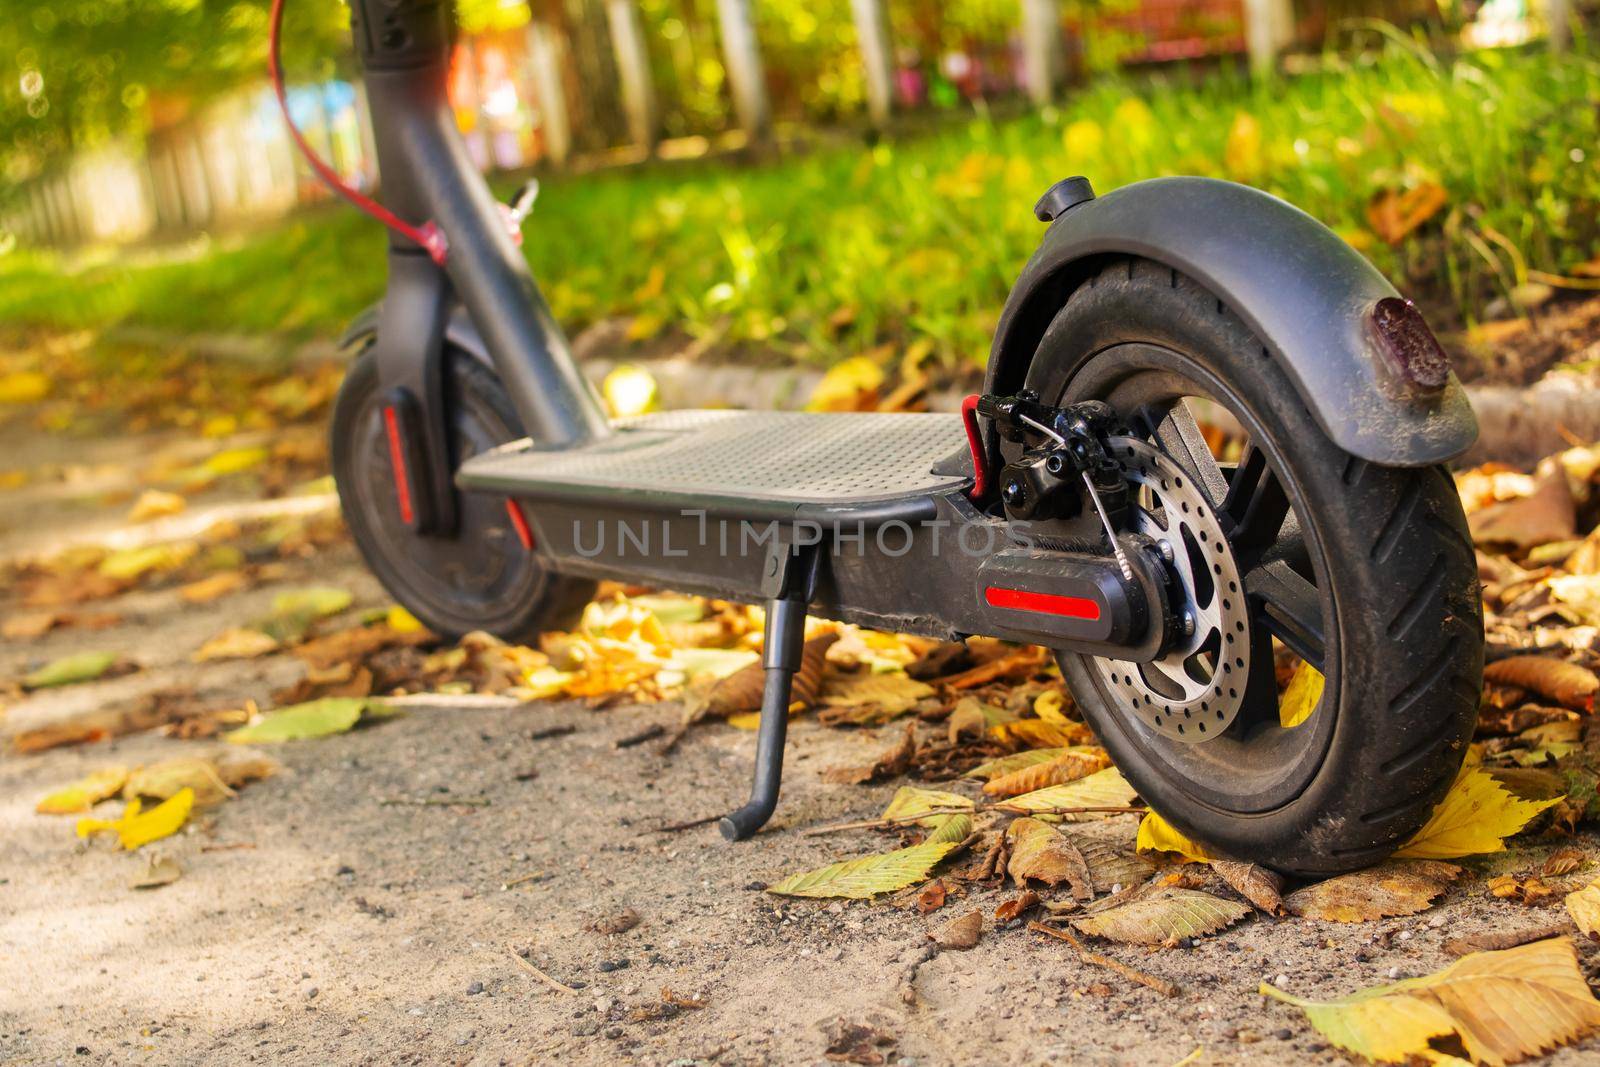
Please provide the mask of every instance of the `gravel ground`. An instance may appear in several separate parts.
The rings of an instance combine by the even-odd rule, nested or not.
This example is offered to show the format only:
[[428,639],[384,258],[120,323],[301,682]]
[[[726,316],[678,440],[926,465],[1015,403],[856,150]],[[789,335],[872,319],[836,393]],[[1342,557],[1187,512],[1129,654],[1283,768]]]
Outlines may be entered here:
[[[896,786],[824,785],[820,769],[870,761],[898,730],[836,731],[796,722],[780,816],[754,841],[729,847],[710,825],[666,834],[653,828],[721,812],[743,800],[755,736],[719,725],[695,732],[667,759],[647,745],[617,750],[615,740],[678,714],[673,706],[591,709],[554,701],[509,710],[422,710],[338,737],[275,747],[283,772],[198,815],[182,835],[153,846],[183,866],[181,880],[153,891],[126,887],[144,859],[74,838],[71,819],[33,814],[39,796],[97,766],[208,752],[216,743],[139,735],[0,762],[0,1061],[8,1063],[821,1063],[840,1018],[868,1025],[884,1042],[870,1050],[890,1064],[1171,1064],[1201,1049],[1194,1063],[1344,1063],[1294,1008],[1262,1000],[1255,988],[1266,977],[1301,995],[1330,996],[1447,965],[1446,937],[1544,924],[1558,915],[1488,898],[1481,875],[1535,868],[1553,844],[1481,862],[1434,909],[1409,919],[1347,926],[1256,917],[1184,951],[1104,947],[1106,954],[1179,984],[1172,1000],[1077,959],[1067,946],[991,919],[1007,892],[978,888],[928,917],[888,905],[784,900],[760,891],[770,880],[849,855],[892,847],[869,831],[803,838],[798,828],[876,814]],[[113,648],[140,663],[139,672],[20,699],[0,719],[5,732],[176,685],[231,700],[264,699],[304,669],[289,656],[196,665],[188,657],[210,635],[262,612],[275,587],[312,582],[351,589],[358,609],[387,603],[348,545],[291,563],[281,582],[196,608],[169,591],[132,593],[93,605],[125,616],[118,627],[0,645],[0,678],[75,649]],[[11,553],[117,526],[126,507],[101,502],[119,463],[188,445],[174,437],[71,442],[71,454],[104,462],[92,495],[26,488],[0,495],[0,548]],[[913,1005],[899,991],[935,926],[976,906],[986,914],[984,939],[970,952],[943,951],[915,970]],[[11,427],[0,438],[15,465],[55,462],[67,446]],[[1136,818],[1122,815],[1084,830],[1129,844]],[[630,907],[642,921],[622,934],[597,933],[594,926]],[[1597,1062],[1600,1040],[1553,1055],[1551,1063]],[[528,972],[517,952],[573,992],[560,991]],[[704,1007],[666,1007],[663,990]],[[572,726],[571,734],[534,739],[550,726]]]

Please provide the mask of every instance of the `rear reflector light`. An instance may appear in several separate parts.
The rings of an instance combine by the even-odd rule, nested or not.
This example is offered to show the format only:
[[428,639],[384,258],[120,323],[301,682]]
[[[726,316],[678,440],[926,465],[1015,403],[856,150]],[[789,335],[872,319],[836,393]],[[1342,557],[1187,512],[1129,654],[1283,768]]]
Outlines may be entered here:
[[1101,616],[1101,606],[1097,601],[1087,598],[1036,592],[993,586],[985,588],[985,600],[992,607],[1042,613],[1092,621],[1098,620]]
[[1371,312],[1372,327],[1388,367],[1396,376],[1404,388],[1415,394],[1432,394],[1443,390],[1448,382],[1450,371],[1449,359],[1416,307],[1408,300],[1398,297],[1390,297],[1377,301]]

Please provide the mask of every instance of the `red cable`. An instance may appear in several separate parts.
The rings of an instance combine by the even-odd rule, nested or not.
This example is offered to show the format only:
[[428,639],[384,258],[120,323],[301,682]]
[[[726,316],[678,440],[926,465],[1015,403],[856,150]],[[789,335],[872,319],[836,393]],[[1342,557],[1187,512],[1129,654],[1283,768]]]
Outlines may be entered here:
[[987,495],[989,487],[988,467],[987,458],[977,414],[979,395],[971,395],[963,399],[961,411],[974,469],[974,483],[970,496],[971,500],[978,501]]
[[290,113],[280,57],[281,26],[285,0],[273,0],[270,14],[269,35],[269,68],[272,84],[291,137],[310,166],[331,189],[356,207],[422,247],[436,264],[443,266],[447,258],[448,244],[444,233],[431,221],[419,227],[411,225],[380,204],[350,186],[327,164],[317,156],[294,123]]

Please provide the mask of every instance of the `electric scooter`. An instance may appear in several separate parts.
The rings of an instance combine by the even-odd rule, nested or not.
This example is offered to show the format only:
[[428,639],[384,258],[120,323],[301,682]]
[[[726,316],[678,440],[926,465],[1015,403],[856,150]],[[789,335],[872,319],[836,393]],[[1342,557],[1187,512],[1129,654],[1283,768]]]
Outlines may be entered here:
[[[1309,877],[1378,861],[1422,825],[1459,771],[1478,707],[1484,641],[1473,548],[1446,464],[1474,441],[1477,422],[1424,318],[1365,259],[1308,215],[1262,192],[1218,180],[1164,177],[1098,196],[1081,176],[1052,185],[1034,207],[1047,229],[1003,306],[982,390],[955,415],[677,411],[609,422],[580,373],[518,247],[526,203],[500,205],[470,161],[445,94],[455,5],[437,0],[351,0],[352,28],[370,106],[385,207],[339,189],[391,226],[386,297],[345,338],[359,351],[336,402],[331,455],[345,519],[368,564],[399,602],[443,636],[480,629],[518,640],[571,622],[604,577],[765,606],[765,683],[751,800],[720,823],[729,840],[748,838],[770,818],[778,798],[791,689],[808,614],[955,641],[979,634],[1052,648],[1078,706],[1137,792],[1179,829],[1225,855]],[[1280,717],[1276,669],[1292,653],[1326,679],[1315,713],[1296,725]],[[274,0],[273,73],[282,93],[277,54],[283,0]],[[1216,449],[1204,425],[1228,424],[1234,446]]]

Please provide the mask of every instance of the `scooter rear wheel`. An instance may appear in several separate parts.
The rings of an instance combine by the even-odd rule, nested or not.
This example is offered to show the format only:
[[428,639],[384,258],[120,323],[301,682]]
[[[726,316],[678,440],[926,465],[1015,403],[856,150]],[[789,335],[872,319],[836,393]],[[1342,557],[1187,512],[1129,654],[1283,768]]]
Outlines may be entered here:
[[[1444,470],[1376,467],[1344,452],[1328,439],[1275,359],[1230,310],[1191,279],[1151,261],[1121,259],[1107,263],[1071,295],[1040,342],[1026,383],[1048,403],[1105,400],[1134,430],[1113,449],[1134,482],[1138,523],[1172,547],[1193,635],[1167,662],[1139,665],[1068,653],[1058,657],[1071,689],[1119,767],[1146,800],[1179,829],[1221,853],[1300,875],[1322,875],[1369,865],[1397,847],[1425,821],[1459,770],[1475,720],[1483,659],[1483,631],[1474,555],[1454,485]],[[1301,658],[1325,675],[1323,694],[1309,718],[1291,727],[1280,715],[1276,675]],[[1236,424],[1229,463],[1216,460],[1193,415],[1201,408]]]
[[[381,409],[378,369],[370,348],[355,359],[339,393],[331,429],[332,466],[346,523],[367,563],[394,598],[437,634],[454,637],[473,630],[484,630],[511,641],[530,641],[544,630],[571,626],[594,593],[594,583],[556,574],[520,541],[503,498],[479,494],[458,494],[458,524],[452,537],[416,536],[402,523]],[[475,455],[525,435],[504,386],[488,368],[466,353],[448,348],[443,358],[444,396],[450,426],[453,468]]]

